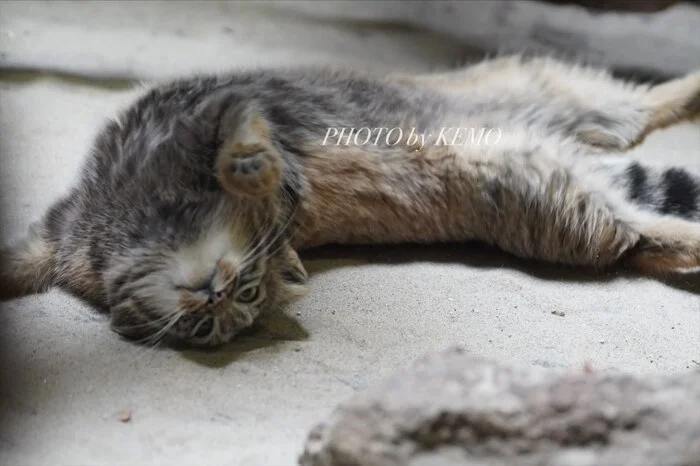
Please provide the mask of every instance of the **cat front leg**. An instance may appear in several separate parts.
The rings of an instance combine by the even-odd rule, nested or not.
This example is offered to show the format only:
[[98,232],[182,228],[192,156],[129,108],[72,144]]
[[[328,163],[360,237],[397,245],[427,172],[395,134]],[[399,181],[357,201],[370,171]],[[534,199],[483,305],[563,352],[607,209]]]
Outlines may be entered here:
[[282,173],[282,157],[270,142],[268,124],[262,116],[256,113],[245,116],[236,129],[232,137],[225,141],[216,159],[216,169],[217,177],[223,188],[232,194],[255,198],[270,196],[276,192],[280,184]]

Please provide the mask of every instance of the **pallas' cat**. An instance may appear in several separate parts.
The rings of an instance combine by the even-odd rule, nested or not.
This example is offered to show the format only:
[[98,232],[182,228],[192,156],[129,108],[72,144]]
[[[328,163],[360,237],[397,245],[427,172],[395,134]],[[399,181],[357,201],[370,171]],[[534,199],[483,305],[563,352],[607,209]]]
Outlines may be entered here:
[[328,243],[369,243],[483,241],[523,258],[597,268],[620,264],[651,274],[700,266],[700,178],[679,167],[653,167],[629,159],[623,154],[653,130],[700,116],[700,72],[654,86],[632,84],[611,78],[608,73],[545,58],[500,57],[454,71],[428,75],[378,74],[325,68],[263,69],[181,80],[152,88],[99,133],[76,186],[35,224],[25,238],[3,251],[0,286],[5,299],[58,287],[110,311],[112,327],[121,334],[149,341],[168,339],[204,346],[226,343],[263,313],[279,309],[306,293],[307,275],[296,250]]

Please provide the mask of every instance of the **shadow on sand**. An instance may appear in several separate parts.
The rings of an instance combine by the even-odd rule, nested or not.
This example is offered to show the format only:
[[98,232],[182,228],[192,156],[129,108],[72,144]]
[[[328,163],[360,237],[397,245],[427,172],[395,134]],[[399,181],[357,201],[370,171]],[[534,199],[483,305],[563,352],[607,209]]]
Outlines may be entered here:
[[[302,252],[301,257],[310,275],[318,275],[330,270],[367,264],[389,264],[396,265],[418,262],[460,264],[477,269],[495,269],[504,268],[517,271],[538,279],[563,283],[605,283],[625,278],[643,278],[642,276],[621,268],[615,268],[602,272],[584,268],[562,266],[523,260],[507,254],[495,248],[478,243],[450,243],[438,245],[419,245],[413,244],[389,246],[326,246]],[[276,313],[259,322],[228,345],[211,350],[182,349],[182,356],[194,362],[210,367],[223,367],[240,358],[250,351],[276,346],[285,342],[306,340],[309,335],[296,319],[282,313]],[[670,275],[654,278],[670,287],[700,296],[700,273]]]

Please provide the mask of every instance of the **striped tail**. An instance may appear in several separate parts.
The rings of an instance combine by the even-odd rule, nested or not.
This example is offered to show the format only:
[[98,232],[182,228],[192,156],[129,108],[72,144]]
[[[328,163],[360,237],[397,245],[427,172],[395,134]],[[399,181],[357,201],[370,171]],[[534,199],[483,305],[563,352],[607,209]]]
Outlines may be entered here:
[[673,216],[693,221],[700,221],[700,177],[684,168],[666,168],[645,166],[637,162],[629,162],[615,177],[615,184],[623,189],[629,201],[643,208],[660,214]]

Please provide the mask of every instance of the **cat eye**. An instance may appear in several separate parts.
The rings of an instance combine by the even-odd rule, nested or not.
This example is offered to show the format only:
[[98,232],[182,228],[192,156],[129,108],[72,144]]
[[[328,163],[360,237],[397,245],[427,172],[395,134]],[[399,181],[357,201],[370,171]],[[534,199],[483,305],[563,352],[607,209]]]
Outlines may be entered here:
[[236,301],[243,303],[250,303],[254,301],[258,298],[259,292],[259,285],[255,285],[251,286],[245,288],[239,292],[236,296]]

